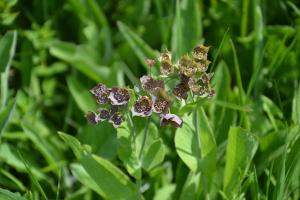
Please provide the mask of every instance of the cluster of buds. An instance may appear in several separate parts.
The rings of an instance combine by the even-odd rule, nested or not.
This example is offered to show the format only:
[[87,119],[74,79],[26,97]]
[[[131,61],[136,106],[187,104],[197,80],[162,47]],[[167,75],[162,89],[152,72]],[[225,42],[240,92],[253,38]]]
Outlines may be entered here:
[[[179,100],[187,100],[190,90],[193,95],[191,96],[205,96],[210,97],[214,96],[215,92],[210,83],[213,74],[206,72],[210,63],[210,62],[207,58],[209,47],[198,45],[192,51],[191,55],[183,55],[176,64],[172,64],[172,56],[171,52],[167,51],[162,52],[158,59],[160,66],[160,75],[161,79],[155,78],[150,75],[145,75],[140,78],[140,82],[142,90],[145,94],[139,96],[130,109],[132,113],[132,116],[143,117],[149,117],[154,113],[158,113],[160,117],[160,125],[163,127],[169,124],[177,128],[182,127],[183,121],[176,115],[170,113],[170,107],[172,104],[172,97],[169,95],[174,95]],[[98,104],[105,104],[109,106],[109,109],[100,109],[96,112],[88,112],[86,116],[89,122],[96,125],[98,122],[107,120],[108,122],[112,123],[115,128],[118,128],[125,119],[120,111],[128,109],[128,103],[132,95],[127,87],[116,87],[108,88],[103,84],[99,84],[90,90]],[[170,78],[174,77],[178,78],[179,82],[170,92],[165,90],[165,83],[163,78]],[[155,61],[150,59],[145,59],[145,62],[149,65],[151,73],[151,68],[155,63]]]

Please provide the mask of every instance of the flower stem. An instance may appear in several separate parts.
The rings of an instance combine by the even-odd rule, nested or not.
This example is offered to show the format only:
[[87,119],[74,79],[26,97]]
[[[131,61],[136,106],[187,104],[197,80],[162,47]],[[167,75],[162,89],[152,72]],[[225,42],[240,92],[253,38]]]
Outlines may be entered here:
[[[200,159],[201,157],[201,145],[200,136],[199,121],[199,117],[198,108],[196,108],[194,112],[195,112],[195,127],[197,142],[197,146],[199,147],[198,150],[198,155]],[[195,103],[194,96],[192,92],[191,93],[193,103]]]
[[200,136],[199,121],[199,116],[198,109],[195,109],[195,127],[197,140],[197,144],[199,148],[198,149],[199,158],[201,158],[201,145]]
[[142,143],[141,148],[139,154],[139,160],[141,160],[143,151],[144,149],[148,134],[148,130],[150,122],[151,116],[147,119],[146,125],[144,129],[144,131]]

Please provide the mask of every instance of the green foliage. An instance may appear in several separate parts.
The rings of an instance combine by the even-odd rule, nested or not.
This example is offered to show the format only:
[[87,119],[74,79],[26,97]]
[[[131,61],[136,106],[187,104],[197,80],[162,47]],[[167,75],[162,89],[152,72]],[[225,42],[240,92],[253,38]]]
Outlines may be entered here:
[[[204,1],[182,0],[165,1],[135,0],[112,1],[96,0],[34,0],[30,1],[12,0],[0,0],[0,195],[0,199],[9,200],[64,199],[70,200],[117,199],[172,199],[176,200],[195,199],[254,199],[258,200],[277,199],[296,200],[300,198],[300,136],[300,87],[299,83],[300,43],[300,5],[298,1],[261,0],[226,0]],[[138,97],[134,95],[144,95],[140,88],[139,78],[151,72],[145,58],[156,59],[160,50],[169,49],[173,54],[172,61],[176,63],[179,57],[190,52],[193,47],[200,43],[210,46],[209,57],[212,63],[208,70],[215,73],[211,82],[217,93],[213,98],[189,98],[186,102],[173,99],[171,112],[181,117],[184,121],[183,128],[161,127],[157,115],[150,118],[131,117],[130,112],[120,128],[114,129],[110,123],[102,122],[94,126],[88,123],[84,116],[87,111],[95,111],[98,107],[89,91],[96,84],[101,82],[109,86],[124,85],[130,87],[131,100],[127,103],[130,109]],[[151,67],[152,75],[158,77],[159,63]],[[173,87],[176,83],[171,77],[167,85]]]

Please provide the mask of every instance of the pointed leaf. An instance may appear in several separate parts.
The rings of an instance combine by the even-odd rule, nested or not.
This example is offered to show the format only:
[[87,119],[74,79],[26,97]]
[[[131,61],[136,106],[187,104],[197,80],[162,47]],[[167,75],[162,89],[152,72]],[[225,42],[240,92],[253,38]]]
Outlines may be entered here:
[[239,127],[231,127],[229,131],[229,136],[227,145],[226,156],[226,163],[223,182],[224,186],[224,190],[226,194],[230,197],[234,193],[235,189],[240,186],[240,182],[247,170],[250,163],[254,156],[258,146],[258,141],[256,137],[248,131],[243,129]]

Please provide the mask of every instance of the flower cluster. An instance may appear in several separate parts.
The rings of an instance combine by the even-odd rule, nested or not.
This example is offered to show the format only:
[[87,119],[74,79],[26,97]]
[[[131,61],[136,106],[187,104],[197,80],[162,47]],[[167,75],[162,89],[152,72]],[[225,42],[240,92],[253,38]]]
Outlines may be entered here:
[[90,91],[93,95],[95,98],[97,103],[100,104],[104,104],[110,108],[108,109],[100,109],[96,112],[91,112],[91,111],[86,114],[86,117],[89,122],[93,124],[96,124],[101,121],[107,121],[111,123],[112,123],[115,128],[118,128],[125,119],[123,115],[121,114],[120,110],[121,110],[127,107],[128,102],[130,98],[130,94],[128,88],[124,87],[116,87],[108,88],[103,84],[100,83],[90,90]]
[[[144,93],[138,97],[131,108],[132,116],[143,117],[149,117],[154,113],[158,113],[160,117],[160,125],[163,127],[169,124],[177,128],[182,127],[183,121],[176,115],[170,113],[170,107],[172,104],[172,94],[179,100],[187,100],[190,92],[192,95],[191,99],[195,96],[205,96],[210,97],[214,96],[215,92],[211,86],[210,81],[213,75],[212,73],[207,73],[208,66],[210,62],[207,58],[209,47],[198,45],[192,50],[191,55],[183,55],[176,64],[172,63],[172,53],[166,50],[157,59],[160,65],[160,79],[151,76],[151,70],[150,71],[150,75],[145,75],[140,78],[140,87]],[[131,95],[128,88],[124,87],[116,87],[108,88],[103,84],[99,84],[90,90],[98,104],[104,104],[110,108],[108,109],[100,109],[96,112],[89,112],[85,115],[88,121],[93,124],[97,124],[98,122],[107,120],[108,122],[112,123],[115,128],[118,128],[125,119],[121,112],[123,110],[127,110],[128,105]],[[179,80],[175,87],[174,86],[170,92],[166,90],[164,78],[172,78],[174,77]],[[145,62],[149,65],[150,69],[156,62],[150,59],[145,59]]]

